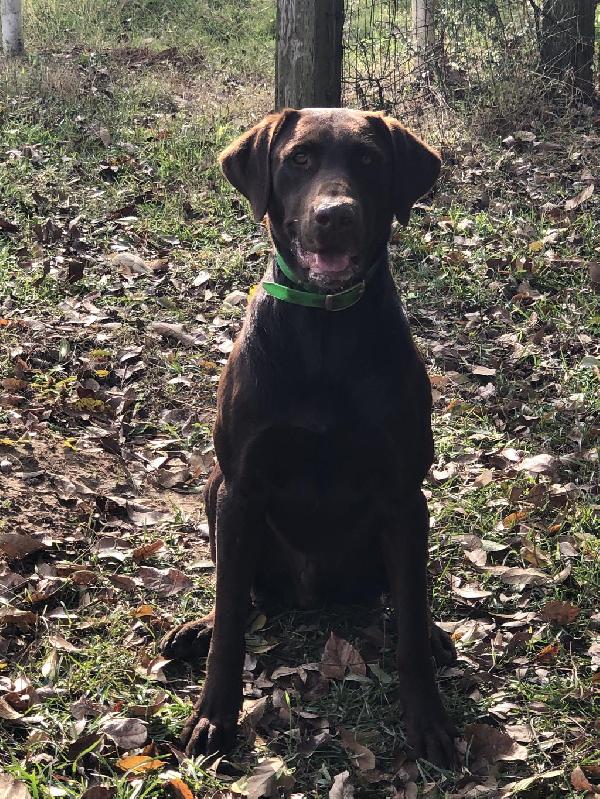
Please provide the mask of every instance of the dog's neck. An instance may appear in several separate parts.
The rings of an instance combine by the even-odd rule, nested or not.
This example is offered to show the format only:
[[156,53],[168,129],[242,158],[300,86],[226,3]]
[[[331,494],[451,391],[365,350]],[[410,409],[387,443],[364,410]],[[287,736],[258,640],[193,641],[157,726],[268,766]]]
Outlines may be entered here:
[[316,285],[302,278],[295,263],[295,258],[291,248],[285,245],[269,225],[270,238],[274,249],[272,264],[266,274],[262,285],[267,294],[286,303],[331,311],[345,310],[358,304],[367,292],[372,294],[371,285],[378,275],[386,275],[390,278],[387,242],[380,248],[366,271],[357,275],[353,281],[336,286]]

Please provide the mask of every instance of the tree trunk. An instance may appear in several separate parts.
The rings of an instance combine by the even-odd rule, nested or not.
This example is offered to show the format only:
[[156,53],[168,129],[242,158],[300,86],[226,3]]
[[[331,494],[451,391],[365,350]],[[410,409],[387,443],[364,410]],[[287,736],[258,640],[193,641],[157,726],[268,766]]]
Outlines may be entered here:
[[276,84],[275,102],[277,108],[330,107],[340,106],[341,100],[343,0],[278,0],[277,17]]
[[432,60],[436,43],[435,36],[435,0],[412,0],[412,11],[413,45],[415,57],[415,70],[419,77],[433,68]]
[[23,54],[22,19],[22,4],[21,0],[1,0],[0,11],[2,26],[2,41],[4,53],[8,56],[14,56]]
[[593,67],[595,36],[595,0],[545,0],[542,13],[541,48],[541,59],[546,72],[555,79],[574,87],[579,94],[585,99],[591,100],[594,94],[593,77]]

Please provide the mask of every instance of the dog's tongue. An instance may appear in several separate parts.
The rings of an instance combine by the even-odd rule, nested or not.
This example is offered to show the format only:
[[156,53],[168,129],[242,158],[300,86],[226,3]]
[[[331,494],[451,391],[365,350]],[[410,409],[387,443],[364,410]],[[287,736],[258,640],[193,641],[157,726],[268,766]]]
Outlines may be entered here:
[[350,255],[342,253],[309,253],[309,262],[311,271],[319,273],[332,273],[344,271],[350,266]]

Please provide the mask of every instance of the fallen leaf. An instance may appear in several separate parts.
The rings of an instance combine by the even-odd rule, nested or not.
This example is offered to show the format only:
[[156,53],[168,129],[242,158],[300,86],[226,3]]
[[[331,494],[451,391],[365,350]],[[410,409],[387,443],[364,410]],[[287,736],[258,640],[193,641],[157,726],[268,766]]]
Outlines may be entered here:
[[290,777],[285,768],[284,762],[278,757],[264,759],[258,764],[249,777],[243,778],[229,787],[235,793],[241,793],[248,799],[261,799],[261,797],[274,797],[278,795],[278,788],[287,783],[290,788]]
[[410,781],[404,785],[393,795],[391,799],[417,799],[418,795],[418,788],[415,782]]
[[31,611],[27,611],[14,608],[9,608],[0,612],[0,626],[10,624],[25,628],[30,626],[36,623],[38,619],[37,614]]
[[135,525],[144,527],[162,524],[172,520],[173,514],[167,511],[153,510],[131,503],[127,503],[127,514],[130,519]]
[[152,270],[141,257],[134,253],[128,252],[122,252],[113,256],[111,260],[112,264],[118,268],[124,274],[130,276],[135,274],[142,275],[148,275],[152,274]]
[[51,635],[47,638],[52,647],[58,650],[67,651],[65,652],[74,653],[81,652],[81,648],[77,647],[68,641],[63,637],[59,635]]
[[179,324],[162,322],[153,322],[150,326],[152,331],[164,337],[174,339],[184,346],[189,347],[193,347],[198,346],[207,342],[207,336],[202,332],[197,330],[193,334],[185,331],[183,325]]
[[550,771],[536,774],[505,786],[502,791],[501,795],[504,799],[524,792],[537,783],[554,779],[563,776],[563,769],[557,769]]
[[484,487],[490,484],[493,480],[493,471],[489,469],[485,469],[474,479],[474,485],[478,487]]
[[596,795],[596,791],[594,787],[589,781],[581,768],[578,766],[573,769],[571,773],[570,778],[571,783],[577,791],[585,792],[589,791]]
[[556,623],[565,626],[573,622],[580,612],[578,607],[566,601],[553,600],[546,603],[540,612],[541,618],[547,621]]
[[23,714],[17,711],[2,697],[0,697],[0,719],[8,721],[17,721],[23,718]]
[[118,768],[125,772],[130,772],[136,774],[144,773],[150,771],[155,771],[161,769],[164,765],[162,761],[151,757],[147,755],[134,755],[121,758],[117,761]]
[[481,365],[476,365],[471,367],[472,374],[479,376],[483,376],[490,377],[495,375],[497,371],[495,368],[486,367]]
[[517,471],[526,471],[532,474],[551,474],[554,470],[555,458],[548,454],[543,453],[536,456],[525,458],[515,467]]
[[25,784],[4,773],[0,773],[0,799],[31,799],[31,795]]
[[21,559],[31,554],[48,548],[43,542],[30,536],[17,533],[0,533],[0,551],[6,555],[11,559]]
[[464,737],[470,745],[471,754],[474,759],[485,758],[491,763],[501,760],[527,760],[528,753],[527,748],[516,742],[509,735],[498,728],[485,724],[476,723],[465,726]]
[[595,188],[594,183],[591,183],[586,186],[576,195],[565,202],[565,210],[570,211],[575,209],[581,205],[593,195]]
[[136,562],[140,562],[155,554],[165,547],[165,542],[160,539],[155,541],[145,544],[133,550],[133,558]]
[[343,679],[347,673],[366,676],[366,664],[357,649],[347,641],[337,636],[332,631],[329,638],[325,645],[320,665],[320,670],[324,677],[335,679]]
[[512,567],[500,574],[500,579],[504,582],[511,585],[530,585],[541,584],[550,580],[546,574],[537,569],[531,568]]
[[82,795],[81,799],[113,799],[116,795],[116,788],[105,786],[94,786],[87,789]]
[[517,511],[510,514],[503,518],[502,522],[504,529],[509,529],[519,522],[525,519],[529,516],[529,511]]
[[179,778],[175,778],[168,780],[166,784],[176,799],[195,799],[194,795],[188,786]]
[[536,655],[536,660],[540,663],[545,664],[549,664],[555,661],[555,660],[561,646],[557,643],[555,644],[550,644],[542,648]]
[[141,567],[138,573],[138,575],[145,587],[163,596],[172,596],[184,590],[189,590],[193,585],[191,579],[178,569],[172,568],[162,570],[151,567]]
[[350,781],[350,775],[348,770],[334,776],[333,784],[329,792],[329,799],[354,799],[354,788]]
[[362,771],[368,771],[375,768],[375,756],[372,751],[357,741],[355,735],[346,729],[340,728],[339,731],[343,747],[347,751],[352,753],[355,765]]
[[135,749],[143,746],[147,739],[147,731],[146,724],[138,718],[114,718],[106,720],[102,723],[100,728],[107,736],[111,738],[118,747],[125,750]]
[[161,707],[166,703],[166,694],[163,692],[159,692],[156,696],[151,704],[147,705],[130,705],[126,708],[128,713],[135,718],[139,718],[148,721],[152,716],[156,714]]

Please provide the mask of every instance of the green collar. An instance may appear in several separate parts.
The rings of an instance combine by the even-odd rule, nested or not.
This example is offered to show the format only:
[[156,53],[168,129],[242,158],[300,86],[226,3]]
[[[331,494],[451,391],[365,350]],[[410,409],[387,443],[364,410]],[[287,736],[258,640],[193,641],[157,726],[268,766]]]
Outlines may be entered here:
[[273,297],[282,301],[298,305],[332,311],[344,310],[356,304],[364,294],[366,283],[373,275],[378,267],[387,255],[387,248],[366,273],[365,279],[345,290],[330,294],[321,294],[310,291],[302,287],[297,278],[278,252],[274,255],[276,263],[285,276],[299,287],[294,288],[275,282],[263,281],[262,286],[267,293]]

